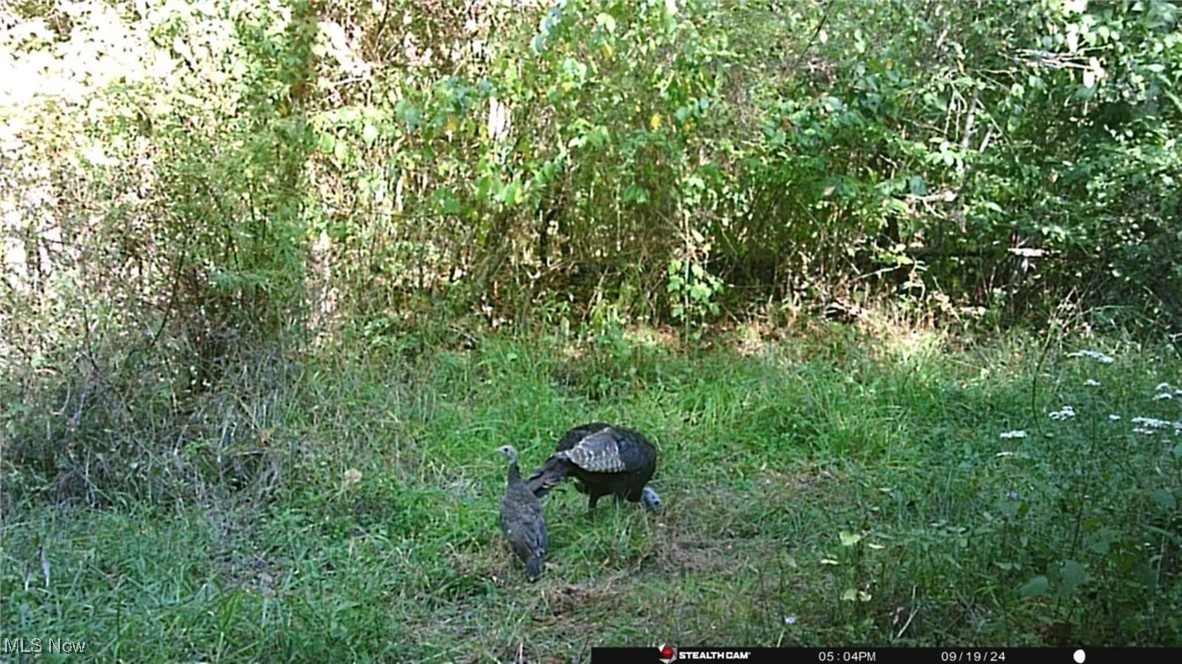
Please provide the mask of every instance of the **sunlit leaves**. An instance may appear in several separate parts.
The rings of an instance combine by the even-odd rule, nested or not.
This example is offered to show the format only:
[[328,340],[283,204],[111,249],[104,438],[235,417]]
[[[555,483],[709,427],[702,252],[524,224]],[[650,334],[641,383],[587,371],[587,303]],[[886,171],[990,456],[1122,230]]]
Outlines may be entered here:
[[589,70],[588,66],[584,63],[572,58],[564,58],[560,64],[560,79],[559,86],[562,91],[569,92],[580,87],[587,81]]

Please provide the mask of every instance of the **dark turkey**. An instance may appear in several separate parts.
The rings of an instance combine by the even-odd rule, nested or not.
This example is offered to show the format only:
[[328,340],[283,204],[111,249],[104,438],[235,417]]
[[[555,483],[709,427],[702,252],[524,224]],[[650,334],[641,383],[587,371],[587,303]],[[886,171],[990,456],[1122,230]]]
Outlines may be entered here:
[[512,446],[506,445],[497,449],[509,460],[507,486],[501,502],[501,527],[507,538],[514,555],[525,563],[530,581],[535,581],[541,576],[548,535],[540,500],[527,486],[523,481],[520,473],[517,450]]
[[642,503],[649,512],[658,513],[661,508],[661,500],[656,491],[647,485],[655,473],[658,454],[653,444],[637,431],[600,422],[593,422],[573,428],[564,434],[552,456],[527,479],[527,486],[537,497],[542,497],[568,476],[574,477],[577,491],[589,496],[589,510],[594,510],[600,497],[611,494],[620,499]]

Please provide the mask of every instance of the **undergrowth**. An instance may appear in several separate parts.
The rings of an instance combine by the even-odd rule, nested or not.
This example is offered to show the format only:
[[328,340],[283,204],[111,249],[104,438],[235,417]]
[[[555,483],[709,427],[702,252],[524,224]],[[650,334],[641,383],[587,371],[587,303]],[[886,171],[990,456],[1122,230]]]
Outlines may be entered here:
[[[5,419],[2,637],[83,640],[102,659],[236,661],[505,661],[521,650],[528,661],[586,661],[593,645],[682,645],[1166,645],[1182,639],[1180,564],[1182,473],[1182,376],[1173,352],[1096,339],[1043,341],[1019,336],[967,347],[930,333],[868,338],[838,327],[805,339],[766,340],[755,333],[705,351],[689,351],[662,335],[623,335],[581,345],[557,338],[485,337],[472,346],[368,357],[335,351],[304,359],[283,382],[249,371],[228,372],[198,403],[188,435],[144,418],[106,419],[56,464],[10,453],[43,440],[52,412],[31,402]],[[605,500],[592,518],[584,498],[566,486],[545,501],[551,544],[544,578],[531,585],[508,553],[495,522],[506,469],[495,447],[516,444],[527,469],[541,463],[565,428],[590,420],[618,421],[649,433],[662,452],[655,483],[666,505],[660,517]],[[108,468],[100,478],[70,465],[101,458]]]

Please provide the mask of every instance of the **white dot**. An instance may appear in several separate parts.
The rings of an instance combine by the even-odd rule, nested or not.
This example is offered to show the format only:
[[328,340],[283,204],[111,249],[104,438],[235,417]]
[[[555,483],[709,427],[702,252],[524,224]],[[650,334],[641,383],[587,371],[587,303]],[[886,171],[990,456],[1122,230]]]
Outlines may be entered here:
[[1073,654],[1073,660],[1078,664],[1083,664],[1086,658],[1086,654],[1084,650],[1078,648]]

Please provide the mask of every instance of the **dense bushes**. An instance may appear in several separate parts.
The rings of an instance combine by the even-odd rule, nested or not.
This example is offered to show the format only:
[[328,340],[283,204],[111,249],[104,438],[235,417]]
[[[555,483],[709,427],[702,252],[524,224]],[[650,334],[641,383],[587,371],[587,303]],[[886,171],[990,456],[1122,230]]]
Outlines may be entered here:
[[[823,300],[855,290],[933,296],[1022,313],[1074,291],[1099,304],[1151,292],[1158,312],[1177,315],[1179,64],[1178,11],[1168,2],[849,2],[780,7],[775,3],[580,2],[475,4],[468,10],[406,2],[363,7],[212,0],[201,4],[81,2],[61,11],[32,3],[7,11],[4,56],[25,78],[10,82],[5,160],[25,167],[7,170],[6,234],[10,284],[30,282],[28,256],[39,254],[60,280],[46,286],[60,299],[70,283],[79,295],[129,291],[121,310],[182,308],[173,324],[208,306],[232,329],[269,317],[271,331],[306,317],[291,315],[313,278],[323,314],[342,304],[370,321],[409,316],[415,294],[446,295],[460,308],[514,318],[538,301],[611,302],[627,316],[706,318],[772,296]],[[31,302],[18,287],[6,294],[15,311]]]

